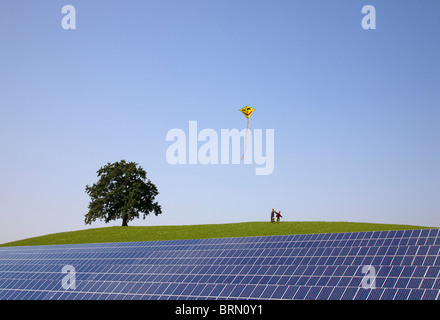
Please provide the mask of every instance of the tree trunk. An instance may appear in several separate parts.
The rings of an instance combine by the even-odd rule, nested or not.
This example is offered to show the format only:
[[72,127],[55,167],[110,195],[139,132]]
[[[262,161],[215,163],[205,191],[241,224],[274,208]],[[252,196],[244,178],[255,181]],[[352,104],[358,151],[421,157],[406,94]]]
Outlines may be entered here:
[[128,226],[128,223],[126,218],[123,218],[122,225],[123,226]]

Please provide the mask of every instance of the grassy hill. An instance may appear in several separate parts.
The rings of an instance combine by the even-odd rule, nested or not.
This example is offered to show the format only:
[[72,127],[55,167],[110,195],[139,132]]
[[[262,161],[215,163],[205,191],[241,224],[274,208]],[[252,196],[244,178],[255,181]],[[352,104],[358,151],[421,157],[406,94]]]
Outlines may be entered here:
[[394,230],[423,229],[428,227],[405,225],[381,224],[346,222],[284,222],[279,223],[261,222],[234,223],[228,224],[191,225],[173,226],[147,226],[109,227],[90,229],[52,234],[1,244],[0,246],[22,246],[43,245],[66,244],[89,243],[144,241],[190,239],[235,237],[277,235],[296,234],[323,233],[350,232]]

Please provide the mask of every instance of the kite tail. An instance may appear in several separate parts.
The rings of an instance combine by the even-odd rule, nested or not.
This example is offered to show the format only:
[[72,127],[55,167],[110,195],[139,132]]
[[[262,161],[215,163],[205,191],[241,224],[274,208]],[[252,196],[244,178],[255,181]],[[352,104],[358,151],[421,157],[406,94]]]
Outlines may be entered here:
[[247,135],[249,127],[249,118],[247,121],[247,125],[245,139],[245,146],[244,151],[242,156],[242,160],[244,159],[245,151],[246,153],[247,141]]

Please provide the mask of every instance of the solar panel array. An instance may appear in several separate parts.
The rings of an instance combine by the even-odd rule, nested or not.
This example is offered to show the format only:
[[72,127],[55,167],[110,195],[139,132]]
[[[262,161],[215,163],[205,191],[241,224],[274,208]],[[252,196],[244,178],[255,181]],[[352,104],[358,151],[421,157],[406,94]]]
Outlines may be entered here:
[[392,300],[421,299],[440,299],[440,252],[439,229],[419,230],[317,234],[230,238],[145,242],[112,243],[0,248],[0,299],[82,299],[86,300],[129,299],[323,299],[351,300],[380,299]]

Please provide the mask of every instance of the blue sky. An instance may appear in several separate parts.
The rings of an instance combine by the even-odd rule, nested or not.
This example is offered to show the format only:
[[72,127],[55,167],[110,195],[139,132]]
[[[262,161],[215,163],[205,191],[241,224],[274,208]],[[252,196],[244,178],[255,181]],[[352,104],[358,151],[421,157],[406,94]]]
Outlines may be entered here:
[[[96,172],[102,165],[123,159],[138,162],[158,188],[163,214],[133,221],[130,225],[167,225],[267,221],[272,207],[283,212],[284,220],[352,221],[440,226],[440,43],[440,3],[436,1],[280,1],[211,0],[155,1],[7,1],[0,2],[0,216],[0,243],[50,233],[94,227],[121,225],[121,221],[85,226],[83,220],[89,200],[84,185],[96,182]],[[179,128],[187,132],[189,120],[197,121],[199,129],[210,128],[220,133],[220,129],[245,128],[247,119],[237,110],[247,105],[256,109],[250,120],[250,129],[275,129],[275,171],[269,176],[255,176],[255,165],[169,165],[164,157],[170,144],[165,138],[169,129]],[[67,3],[76,7],[76,30],[63,30],[61,8]],[[361,7],[369,4],[376,8],[376,30],[363,30]]]

